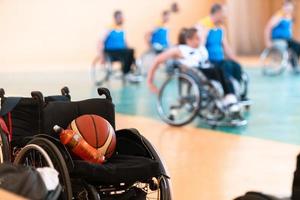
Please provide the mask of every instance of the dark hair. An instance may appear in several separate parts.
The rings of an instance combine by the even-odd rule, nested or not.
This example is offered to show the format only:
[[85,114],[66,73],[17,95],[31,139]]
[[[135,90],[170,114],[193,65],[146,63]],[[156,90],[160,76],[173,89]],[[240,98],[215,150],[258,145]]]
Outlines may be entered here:
[[210,11],[210,14],[214,14],[220,11],[221,11],[223,6],[221,4],[217,3],[215,4],[213,4]]
[[186,44],[187,39],[191,39],[197,32],[197,29],[193,27],[191,28],[182,28],[180,31],[178,38],[178,44]]
[[116,10],[116,12],[115,10],[113,14],[114,18],[116,18],[120,15],[122,15],[122,11],[120,10]]
[[165,9],[162,13],[162,16],[165,16],[170,14],[170,11],[166,10]]
[[283,5],[289,4],[293,4],[294,3],[293,0],[284,0],[283,3]]
[[180,12],[179,11],[179,6],[177,2],[173,2],[171,5],[171,7],[170,11],[174,13]]

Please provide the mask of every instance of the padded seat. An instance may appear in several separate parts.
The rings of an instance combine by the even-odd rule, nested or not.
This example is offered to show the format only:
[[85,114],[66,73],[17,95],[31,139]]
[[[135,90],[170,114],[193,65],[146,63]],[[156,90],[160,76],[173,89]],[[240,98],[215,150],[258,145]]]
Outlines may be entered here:
[[143,157],[124,155],[115,155],[115,156],[102,165],[90,163],[80,160],[74,161],[74,169],[72,172],[72,178],[74,174],[74,176],[85,180],[88,182],[107,184],[132,183],[138,181],[145,181],[153,177],[156,177],[160,175],[159,163],[153,160]]

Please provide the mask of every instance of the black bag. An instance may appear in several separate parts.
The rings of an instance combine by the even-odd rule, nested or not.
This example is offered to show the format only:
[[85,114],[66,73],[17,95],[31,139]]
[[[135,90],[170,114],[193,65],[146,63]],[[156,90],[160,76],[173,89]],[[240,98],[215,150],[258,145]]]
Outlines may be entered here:
[[285,199],[280,199],[273,196],[267,195],[262,193],[256,192],[247,192],[245,195],[237,198],[234,200],[283,200]]
[[42,200],[47,198],[48,192],[46,187],[41,177],[37,171],[32,168],[23,166],[17,166],[9,164],[1,164],[0,167],[0,188],[11,192],[29,199],[36,200]]
[[294,173],[294,177],[292,191],[292,198],[290,199],[295,200],[299,200],[300,198],[300,153],[297,157],[297,162],[296,169]]

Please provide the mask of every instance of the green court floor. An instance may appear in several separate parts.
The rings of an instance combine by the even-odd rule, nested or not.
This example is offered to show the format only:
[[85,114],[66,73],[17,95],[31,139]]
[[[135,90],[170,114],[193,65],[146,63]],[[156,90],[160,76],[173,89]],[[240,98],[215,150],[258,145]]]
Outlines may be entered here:
[[[218,128],[218,130],[229,133],[261,138],[295,144],[300,144],[300,76],[296,76],[288,72],[278,77],[264,77],[259,69],[247,69],[250,79],[250,96],[254,103],[248,116],[249,123],[246,127],[238,128]],[[3,73],[0,82],[0,86],[6,90],[7,95],[30,95],[30,91],[35,90],[40,90],[46,95],[59,93],[60,88],[65,85],[69,86],[74,100],[78,100],[97,96],[95,87],[92,86],[89,76],[89,70],[75,70],[63,72],[54,71],[48,72],[43,71],[37,72],[7,72]],[[123,85],[120,80],[115,80],[106,85],[111,91],[117,112],[124,114],[150,117],[159,120],[156,109],[156,96],[149,92],[145,82],[138,85],[127,84]],[[211,128],[206,126],[197,119],[192,125],[203,128]]]
[[[247,69],[251,81],[249,95],[253,102],[250,112],[246,115],[249,123],[246,127],[236,128],[230,128],[222,127],[216,129],[228,133],[251,136],[296,144],[300,144],[300,77],[287,72],[281,76],[275,77],[268,77],[262,76],[260,69]],[[148,91],[145,83],[138,85],[130,85],[120,88],[112,89],[112,92],[116,106],[118,112],[131,115],[140,115],[154,118],[159,120],[156,109],[156,97]],[[211,128],[204,124],[198,119],[191,125],[203,128]]]

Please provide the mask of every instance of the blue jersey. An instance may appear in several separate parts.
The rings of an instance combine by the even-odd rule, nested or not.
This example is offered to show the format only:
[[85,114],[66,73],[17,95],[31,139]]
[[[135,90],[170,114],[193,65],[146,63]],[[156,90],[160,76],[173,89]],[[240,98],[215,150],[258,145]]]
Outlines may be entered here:
[[169,47],[169,30],[165,27],[159,27],[155,29],[152,33],[151,38],[151,42],[152,46],[157,45],[157,44],[161,45],[164,49]]
[[209,61],[214,62],[218,62],[224,60],[225,56],[224,57],[223,40],[224,34],[222,28],[216,27],[212,20],[210,16],[203,18],[200,22],[200,24],[209,30],[206,40],[206,44],[205,45],[209,54]]
[[116,50],[123,49],[127,48],[125,36],[125,34],[124,30],[117,28],[113,29],[112,28],[105,40],[104,45],[104,49],[107,50]]
[[292,19],[282,18],[278,24],[272,29],[272,38],[273,40],[278,39],[283,39],[288,40],[292,38],[293,37],[292,30],[293,23]]
[[214,28],[216,29],[211,29],[208,34],[206,42],[206,45],[205,45],[208,51],[209,55],[209,60],[212,62],[218,62],[224,60],[225,55],[224,57],[223,40],[223,30],[220,28]]

